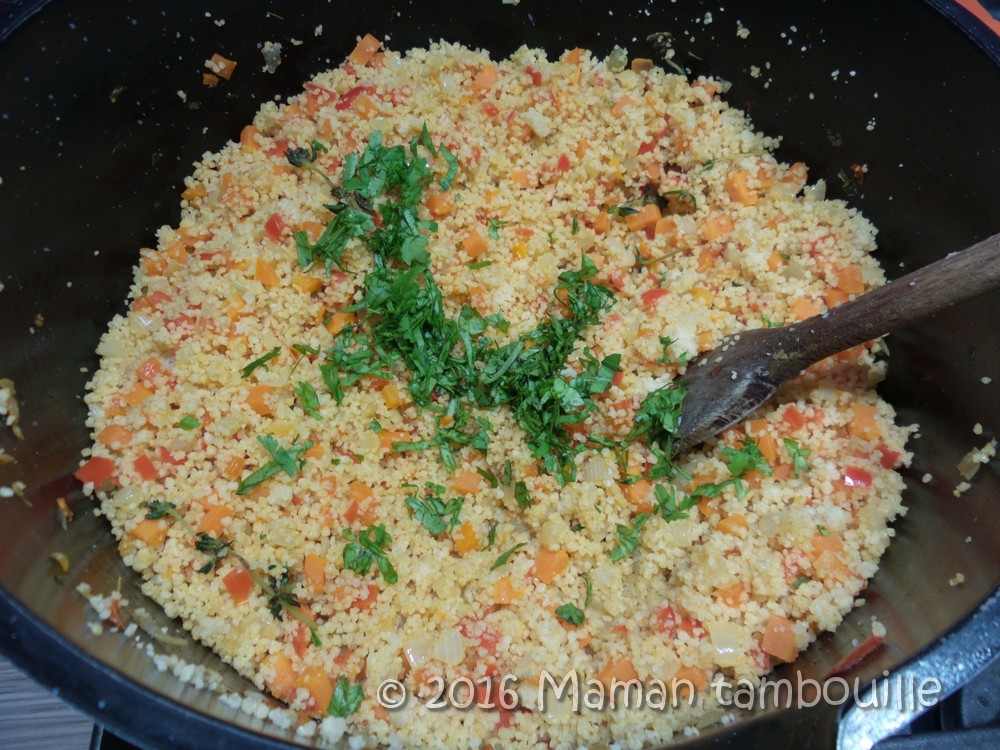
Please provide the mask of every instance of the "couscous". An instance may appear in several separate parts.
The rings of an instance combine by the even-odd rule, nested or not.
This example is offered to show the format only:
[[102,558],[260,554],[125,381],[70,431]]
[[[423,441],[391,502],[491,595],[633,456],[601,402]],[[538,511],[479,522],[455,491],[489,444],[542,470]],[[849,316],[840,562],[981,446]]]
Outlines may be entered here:
[[[884,371],[872,342],[812,366],[749,420],[693,452],[671,459],[670,433],[682,404],[685,364],[729,334],[815,316],[885,281],[872,253],[875,230],[861,215],[807,182],[807,166],[776,161],[777,140],[754,132],[746,116],[723,102],[724,83],[669,74],[647,60],[601,59],[577,48],[550,62],[542,51],[522,48],[506,61],[444,42],[401,55],[366,36],[341,67],[317,76],[285,104],[266,103],[237,141],[202,159],[185,185],[180,225],[159,229],[156,247],[141,250],[127,314],[114,318],[98,349],[103,361],[86,396],[95,443],[77,475],[99,498],[126,562],[145,578],[144,591],[235,668],[334,738],[342,733],[409,747],[647,746],[720,720],[709,683],[717,676],[758,678],[840,623],[876,569],[901,507],[906,430],[873,389]],[[560,681],[572,671],[600,686],[633,679],[697,700],[666,708],[573,710],[564,700],[539,711],[535,699],[543,672]],[[453,703],[504,703],[499,681],[509,675],[506,706],[432,709],[426,704],[451,685]],[[410,699],[390,711],[379,688],[397,680]]]

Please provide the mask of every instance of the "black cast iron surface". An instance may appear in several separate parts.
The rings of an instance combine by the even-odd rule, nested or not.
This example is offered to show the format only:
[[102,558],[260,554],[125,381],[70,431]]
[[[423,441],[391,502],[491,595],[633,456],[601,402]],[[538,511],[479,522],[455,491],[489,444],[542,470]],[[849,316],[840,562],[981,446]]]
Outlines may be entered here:
[[[20,6],[9,19],[24,21],[0,43],[0,316],[0,374],[17,382],[26,440],[18,444],[0,429],[0,443],[19,460],[0,470],[0,486],[24,480],[32,505],[0,500],[0,633],[4,652],[125,736],[147,746],[250,747],[280,741],[281,731],[222,706],[213,696],[154,669],[143,648],[120,634],[91,635],[76,584],[87,580],[100,592],[120,586],[133,607],[149,610],[151,627],[182,635],[139,591],[137,579],[118,559],[110,533],[70,478],[87,438],[81,394],[97,363],[94,348],[111,315],[122,311],[138,247],[153,244],[156,227],[177,221],[183,178],[200,155],[237,136],[264,100],[294,94],[313,73],[339,63],[359,35],[369,31],[399,50],[444,37],[506,56],[523,42],[554,54],[579,45],[604,53],[620,43],[635,56],[654,56],[644,37],[652,31],[673,31],[680,62],[733,82],[728,101],[749,111],[760,130],[786,136],[777,154],[785,161],[805,160],[834,196],[850,200],[879,226],[880,257],[892,277],[998,230],[1000,76],[994,60],[927,4],[911,0],[723,4],[703,2],[585,2],[524,0],[516,7],[495,2],[455,5],[425,0],[381,4],[298,2],[139,3],[122,1],[55,0]],[[1000,478],[993,463],[960,501],[952,497],[958,459],[1000,424],[1000,349],[995,332],[996,294],[892,336],[890,377],[882,389],[905,423],[921,423],[905,502],[912,508],[859,609],[834,634],[823,636],[794,668],[818,678],[879,618],[889,630],[888,644],[853,674],[867,681],[921,652],[972,613],[1000,582]],[[837,711],[820,707],[755,719],[710,740],[735,746],[833,746]],[[201,646],[153,644],[156,650],[211,669],[226,692],[247,690],[247,684]],[[216,51],[239,62],[233,80],[211,90],[200,85],[203,61]],[[274,75],[263,73],[259,45],[268,40],[284,44],[284,60]],[[864,186],[848,193],[838,175],[856,163],[870,166]],[[66,533],[56,523],[54,499],[63,495],[78,513]],[[70,573],[57,576],[48,558],[54,550],[70,556]],[[956,572],[965,573],[964,586],[947,585]],[[751,32],[745,40],[736,35],[737,19]],[[977,421],[987,429],[981,438],[970,431]]]

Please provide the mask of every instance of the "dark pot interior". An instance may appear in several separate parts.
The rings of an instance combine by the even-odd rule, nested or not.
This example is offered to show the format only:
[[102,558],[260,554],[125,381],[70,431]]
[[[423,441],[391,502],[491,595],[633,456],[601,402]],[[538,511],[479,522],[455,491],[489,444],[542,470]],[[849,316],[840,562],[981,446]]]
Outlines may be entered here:
[[[862,210],[879,228],[880,257],[891,278],[972,243],[1000,229],[999,169],[1000,78],[998,44],[986,34],[978,45],[930,5],[915,0],[767,3],[721,9],[713,3],[522,1],[519,5],[438,3],[216,2],[208,15],[203,3],[56,2],[16,6],[6,23],[18,26],[0,44],[0,283],[0,375],[16,381],[26,440],[19,443],[0,428],[0,443],[18,462],[0,468],[0,486],[23,480],[31,504],[1,499],[0,550],[0,643],[16,662],[122,733],[150,746],[248,747],[287,737],[155,667],[145,651],[120,634],[90,635],[83,599],[73,591],[81,580],[104,592],[120,585],[126,597],[174,635],[184,634],[138,591],[138,578],[119,561],[111,534],[70,476],[88,439],[81,396],[97,361],[94,348],[111,315],[122,310],[138,248],[151,243],[157,226],[177,221],[182,180],[200,154],[236,137],[263,100],[294,94],[311,75],[338,62],[367,31],[401,50],[443,37],[505,56],[523,43],[557,53],[579,45],[604,53],[619,43],[636,56],[655,56],[646,34],[671,30],[681,63],[733,82],[728,100],[748,110],[759,130],[785,136],[778,157],[808,162],[811,179],[825,178],[831,194]],[[824,636],[794,665],[808,676],[821,676],[878,617],[888,628],[888,644],[855,672],[865,681],[906,662],[966,620],[1000,583],[1000,471],[996,462],[983,469],[963,498],[953,497],[959,458],[1000,426],[1000,346],[995,330],[999,295],[991,294],[892,335],[890,375],[882,390],[904,422],[921,424],[905,500],[910,509],[865,598],[836,633]],[[770,745],[774,742],[833,746],[836,710],[820,708],[753,719],[701,739],[705,742]],[[216,671],[227,693],[251,687],[200,646],[189,641],[182,645],[155,644],[155,649]],[[200,85],[203,61],[216,51],[239,62],[234,80],[211,90]],[[990,634],[971,630],[958,655],[971,665],[986,660]],[[284,61],[274,75],[263,73],[259,45],[267,39],[284,43]],[[861,190],[845,189],[839,176],[856,163],[870,166]],[[62,496],[77,514],[67,531],[58,526],[55,498]],[[59,550],[70,557],[70,572],[58,575],[49,555]],[[736,37],[737,20],[751,31],[746,39]],[[964,586],[948,586],[957,571],[965,575]]]

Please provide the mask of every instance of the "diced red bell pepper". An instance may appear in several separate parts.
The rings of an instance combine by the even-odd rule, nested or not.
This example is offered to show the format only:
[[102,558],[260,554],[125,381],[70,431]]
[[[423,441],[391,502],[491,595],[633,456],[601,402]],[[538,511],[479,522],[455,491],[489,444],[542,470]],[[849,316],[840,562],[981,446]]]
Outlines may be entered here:
[[542,73],[538,70],[531,66],[527,66],[526,71],[531,78],[533,85],[538,86],[542,86]]
[[348,109],[356,98],[363,93],[367,94],[374,93],[376,87],[370,86],[359,86],[351,89],[345,93],[335,105],[335,110],[342,111]]
[[649,309],[653,308],[657,303],[657,302],[668,294],[668,290],[658,288],[654,288],[643,293],[640,296],[643,306]]
[[150,457],[146,454],[142,454],[134,461],[134,467],[136,471],[142,479],[147,481],[157,478],[158,472],[155,465]]
[[558,157],[557,166],[557,171],[564,173],[569,171],[570,167],[570,162],[568,156],[565,154],[563,154]]
[[159,447],[159,454],[161,461],[174,465],[180,465],[184,463],[184,460],[175,458],[165,447]]
[[497,117],[500,113],[499,107],[494,103],[489,101],[485,101],[481,106],[483,111],[488,117],[493,118]]
[[847,487],[866,488],[870,488],[873,482],[873,478],[870,472],[859,467],[851,466],[845,466],[843,472],[842,477],[843,485]]
[[878,444],[877,449],[881,454],[880,462],[884,469],[894,469],[900,465],[901,452],[899,452],[890,450],[885,444]]
[[669,605],[665,605],[656,609],[653,614],[654,627],[660,633],[669,639],[675,638],[677,631],[677,623],[678,619],[675,610]]
[[279,241],[286,225],[283,219],[278,213],[274,213],[269,217],[264,226],[265,232],[270,239],[275,242]]
[[81,482],[85,484],[90,483],[97,487],[99,487],[112,477],[116,469],[115,463],[111,458],[95,456],[90,459],[73,474]]

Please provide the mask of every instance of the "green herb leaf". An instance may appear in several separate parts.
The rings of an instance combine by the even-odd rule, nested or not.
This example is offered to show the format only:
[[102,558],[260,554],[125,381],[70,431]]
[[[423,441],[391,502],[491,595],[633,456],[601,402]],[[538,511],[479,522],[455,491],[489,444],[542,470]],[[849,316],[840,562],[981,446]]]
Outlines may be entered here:
[[440,145],[440,153],[445,160],[448,166],[447,174],[439,182],[442,189],[446,191],[450,189],[458,171],[458,157],[450,151],[446,146]]
[[802,471],[810,471],[810,467],[806,459],[811,455],[811,450],[800,445],[798,441],[784,437],[783,442],[793,462],[793,471],[796,478],[800,477]]
[[612,550],[611,557],[612,561],[619,561],[633,554],[637,549],[640,543],[639,534],[651,515],[647,513],[640,513],[633,518],[629,526],[621,524],[616,524],[616,534],[619,544]]
[[305,412],[317,420],[322,420],[322,415],[319,411],[320,405],[317,394],[314,387],[309,383],[305,381],[300,381],[296,387],[295,392],[300,405]]
[[203,566],[197,570],[201,573],[207,573],[213,570],[230,553],[231,549],[230,545],[209,535],[207,532],[199,532],[196,536],[196,541],[195,548],[199,551],[204,553],[210,557]]
[[144,518],[150,520],[158,520],[164,518],[169,515],[173,515],[177,512],[175,504],[164,501],[152,501],[147,504],[149,510]]
[[523,542],[515,545],[499,556],[490,569],[492,571],[504,566],[515,552],[527,544]]
[[581,575],[585,583],[586,587],[586,591],[584,603],[585,607],[589,606],[591,601],[592,595],[592,584],[591,580],[586,574]]
[[471,270],[478,270],[492,265],[492,261],[486,260],[485,261],[471,262],[464,265]]
[[299,446],[292,446],[288,449],[282,448],[273,436],[258,436],[258,441],[272,455],[272,460],[267,463],[240,482],[235,493],[239,495],[249,494],[257,486],[268,479],[283,471],[290,476],[294,476],[304,465],[303,454],[313,446],[314,442],[310,440]]
[[266,370],[270,369],[264,363],[280,355],[280,347],[275,347],[262,356],[247,364],[241,371],[241,377],[244,379],[248,378],[257,368],[262,367]]
[[526,483],[522,481],[518,481],[514,487],[514,497],[521,511],[525,511],[532,506],[532,500],[527,488]]
[[572,604],[567,603],[556,608],[555,613],[559,618],[572,625],[577,626],[582,625],[585,620],[585,615],[579,608]]
[[726,457],[728,470],[735,477],[741,477],[749,471],[759,471],[766,476],[771,476],[772,472],[758,446],[756,441],[749,436],[741,441],[742,449],[737,449],[722,445],[722,453]]
[[341,718],[346,717],[357,712],[364,697],[364,691],[362,685],[350,683],[345,676],[341,675],[336,682],[330,702],[327,708],[327,714]]
[[656,484],[655,489],[656,502],[655,507],[655,513],[661,515],[667,522],[684,519],[689,517],[688,511],[695,507],[700,499],[699,495],[691,495],[682,499],[679,505],[676,499],[676,488],[672,485]]
[[446,501],[443,497],[444,487],[428,482],[428,491],[423,500],[414,496],[405,497],[404,502],[414,513],[417,521],[427,528],[430,533],[435,536],[451,532],[459,523],[459,516],[465,500],[460,497],[455,497]]
[[490,549],[494,544],[496,540],[496,534],[499,522],[494,520],[490,525],[487,534],[487,546],[483,549]]
[[189,431],[193,430],[201,426],[200,421],[195,417],[191,415],[185,415],[177,424],[178,428]]
[[508,221],[493,219],[488,219],[488,233],[489,237],[495,240],[500,240],[499,228],[508,224]]
[[809,582],[810,578],[806,576],[799,576],[794,579],[791,584],[793,588],[797,589],[803,584]]
[[361,531],[356,538],[352,529],[345,529],[342,536],[350,542],[344,547],[343,554],[344,567],[362,575],[367,574],[370,569],[372,562],[375,562],[386,583],[393,584],[397,582],[398,577],[386,554],[392,543],[392,538],[386,530],[383,524],[369,526]]

